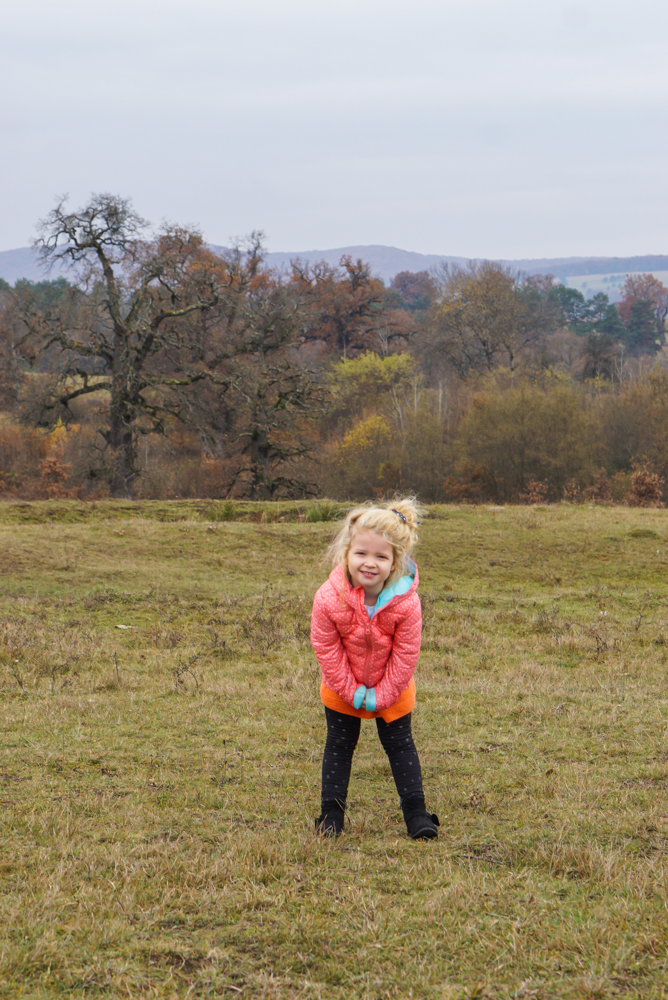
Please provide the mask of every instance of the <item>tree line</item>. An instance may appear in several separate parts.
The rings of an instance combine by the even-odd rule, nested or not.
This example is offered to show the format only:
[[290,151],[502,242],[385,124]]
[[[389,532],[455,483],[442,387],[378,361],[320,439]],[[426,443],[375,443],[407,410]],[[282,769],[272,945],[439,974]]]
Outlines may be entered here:
[[546,275],[526,276],[485,260],[429,273],[400,272],[388,287],[372,275],[368,263],[343,256],[338,268],[295,260],[285,274],[265,266],[262,234],[254,233],[221,255],[210,251],[198,230],[176,226],[154,229],[121,197],[100,194],[76,212],[60,201],[43,222],[35,245],[45,265],[69,263],[71,278],[0,285],[0,493],[9,496],[136,497],[204,496],[272,499],[321,495],[350,499],[414,489],[426,501],[610,500],[638,495],[639,476],[655,476],[651,502],[660,502],[668,467],[667,373],[664,367],[668,290],[652,275],[628,275],[617,305],[602,292],[589,298]]

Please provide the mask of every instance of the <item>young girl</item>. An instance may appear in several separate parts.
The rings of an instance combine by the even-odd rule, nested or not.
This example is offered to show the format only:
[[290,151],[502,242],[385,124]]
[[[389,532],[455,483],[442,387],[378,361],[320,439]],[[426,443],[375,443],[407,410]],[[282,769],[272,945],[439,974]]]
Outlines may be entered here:
[[335,837],[342,831],[353,754],[358,740],[362,718],[375,718],[379,737],[390,762],[409,836],[415,839],[437,838],[438,817],[426,811],[420,764],[411,731],[411,713],[416,699],[413,675],[420,651],[421,623],[417,567],[410,555],[417,541],[418,505],[409,497],[384,506],[360,506],[351,510],[329,550],[334,570],[315,595],[312,618],[311,641],[322,671],[321,698],[325,707],[327,734],[322,770],[321,814],[315,822],[318,832]]

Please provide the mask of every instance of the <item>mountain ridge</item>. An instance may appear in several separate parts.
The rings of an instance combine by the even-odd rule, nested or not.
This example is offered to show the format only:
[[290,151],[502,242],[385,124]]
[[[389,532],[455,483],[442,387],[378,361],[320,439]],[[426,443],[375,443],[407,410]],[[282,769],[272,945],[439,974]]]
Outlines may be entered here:
[[[486,259],[421,253],[383,245],[358,245],[331,249],[294,252],[271,252],[266,254],[266,264],[285,271],[295,259],[311,264],[322,261],[336,267],[344,255],[362,259],[369,263],[373,274],[388,283],[398,272],[429,270],[447,263],[465,265],[471,260]],[[586,257],[499,259],[498,263],[529,275],[549,273],[561,281],[573,276],[668,271],[668,255],[636,255],[625,257]],[[33,281],[41,281],[69,275],[66,267],[53,267],[50,272],[43,269],[34,250],[28,246],[0,252],[0,277],[11,284],[23,278]],[[210,245],[215,252],[224,252],[227,248],[216,245]]]

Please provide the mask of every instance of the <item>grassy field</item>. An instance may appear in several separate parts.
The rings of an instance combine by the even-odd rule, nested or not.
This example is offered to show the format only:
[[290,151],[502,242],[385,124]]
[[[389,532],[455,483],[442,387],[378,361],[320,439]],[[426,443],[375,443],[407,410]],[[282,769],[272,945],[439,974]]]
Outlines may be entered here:
[[[606,273],[569,276],[563,280],[566,285],[576,288],[584,294],[586,298],[600,292],[606,293],[612,301],[619,301],[622,297],[621,290],[627,276],[626,272]],[[653,271],[654,277],[665,284],[668,280],[668,271]],[[629,272],[634,275],[641,272]]]
[[365,724],[354,766],[347,830],[335,843],[315,838],[324,719],[318,696],[319,672],[307,639],[311,599],[325,574],[318,560],[335,527],[308,508],[187,504],[42,503],[0,505],[0,682],[2,686],[0,910],[0,997],[84,997],[423,998],[655,998],[667,996],[668,694],[668,512],[599,507],[504,508],[438,507],[424,524],[419,557],[425,628],[414,723],[430,805],[442,818],[439,841],[415,844],[405,834],[391,777],[372,724]]

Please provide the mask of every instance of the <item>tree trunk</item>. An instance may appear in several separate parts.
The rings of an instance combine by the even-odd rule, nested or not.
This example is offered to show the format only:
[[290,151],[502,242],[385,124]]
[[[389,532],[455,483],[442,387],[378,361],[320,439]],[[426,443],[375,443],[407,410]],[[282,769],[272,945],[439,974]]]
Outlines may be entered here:
[[125,391],[114,392],[110,408],[110,427],[107,439],[110,456],[109,486],[112,497],[121,499],[134,499],[137,455],[135,438],[132,428],[132,410]]

